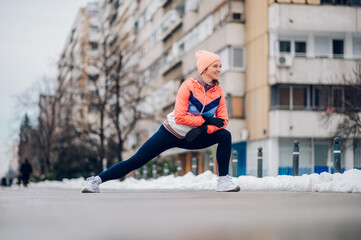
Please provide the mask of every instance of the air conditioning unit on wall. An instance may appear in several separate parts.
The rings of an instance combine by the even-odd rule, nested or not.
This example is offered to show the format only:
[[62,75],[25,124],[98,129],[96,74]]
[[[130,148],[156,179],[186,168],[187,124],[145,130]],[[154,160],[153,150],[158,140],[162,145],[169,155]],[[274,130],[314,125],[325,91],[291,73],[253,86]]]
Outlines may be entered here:
[[280,54],[280,55],[276,57],[276,62],[277,66],[282,67],[290,67],[292,66],[293,58],[291,55],[287,54]]

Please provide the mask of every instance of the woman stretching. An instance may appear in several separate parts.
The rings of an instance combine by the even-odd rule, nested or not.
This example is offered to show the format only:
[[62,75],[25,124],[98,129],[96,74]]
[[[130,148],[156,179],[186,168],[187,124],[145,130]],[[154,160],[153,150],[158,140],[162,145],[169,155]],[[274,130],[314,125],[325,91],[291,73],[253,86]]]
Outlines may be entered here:
[[160,154],[168,149],[176,147],[186,149],[203,149],[218,143],[216,158],[218,163],[219,174],[216,191],[223,192],[238,192],[241,188],[232,182],[232,178],[228,174],[232,140],[230,132],[225,129],[228,123],[228,116],[225,101],[225,97],[219,84],[218,77],[221,71],[221,62],[219,56],[211,52],[201,50],[196,52],[197,66],[199,73],[183,82],[179,89],[176,100],[174,110],[168,114],[167,118],[163,123],[155,134],[143,144],[136,154],[129,159],[118,163],[96,176],[88,177],[82,190],[83,193],[98,193],[100,184],[110,180],[121,178],[130,172],[141,167]]

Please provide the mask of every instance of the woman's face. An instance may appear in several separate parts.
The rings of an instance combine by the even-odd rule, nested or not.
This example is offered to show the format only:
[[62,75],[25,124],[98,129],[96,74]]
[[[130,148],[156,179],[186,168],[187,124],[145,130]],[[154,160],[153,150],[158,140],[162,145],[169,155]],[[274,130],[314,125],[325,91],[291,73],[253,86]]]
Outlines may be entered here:
[[[209,75],[210,81],[206,83],[209,83],[213,81],[211,80],[218,80],[218,77],[221,71],[221,64],[220,60],[218,60],[214,62],[205,70],[204,74],[205,73],[208,77]],[[209,79],[205,80],[206,81]]]

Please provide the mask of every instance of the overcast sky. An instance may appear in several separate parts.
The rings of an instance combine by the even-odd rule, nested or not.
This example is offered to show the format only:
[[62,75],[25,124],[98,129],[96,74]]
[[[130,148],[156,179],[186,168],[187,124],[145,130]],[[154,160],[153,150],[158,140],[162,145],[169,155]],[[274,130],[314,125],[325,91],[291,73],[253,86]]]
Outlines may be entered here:
[[12,155],[11,150],[13,141],[17,138],[18,131],[21,120],[18,113],[19,109],[16,105],[16,98],[24,94],[45,76],[55,78],[56,74],[56,63],[64,46],[79,8],[85,6],[87,2],[92,2],[95,0],[15,0],[0,0],[0,178],[7,171]]

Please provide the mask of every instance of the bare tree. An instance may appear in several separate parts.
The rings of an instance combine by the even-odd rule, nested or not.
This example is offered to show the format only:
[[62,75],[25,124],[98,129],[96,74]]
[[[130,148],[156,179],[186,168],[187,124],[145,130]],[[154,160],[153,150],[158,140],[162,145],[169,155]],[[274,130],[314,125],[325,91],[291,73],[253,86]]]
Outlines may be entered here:
[[326,111],[325,118],[326,124],[333,121],[337,118],[337,120],[340,116],[342,120],[338,123],[337,127],[334,133],[334,136],[338,136],[342,138],[352,139],[354,144],[361,140],[361,64],[351,74],[342,76],[343,82],[342,87],[340,91],[334,93],[333,100],[333,104],[338,106],[328,107]]
[[[18,96],[18,104],[29,111],[34,112],[38,115],[32,128],[31,135],[31,146],[33,151],[33,155],[28,157],[32,161],[34,166],[41,166],[37,170],[42,174],[50,171],[51,167],[51,163],[55,163],[55,159],[52,156],[52,146],[55,141],[54,137],[55,129],[55,110],[58,99],[55,93],[54,85],[55,81],[45,77],[39,82],[35,83],[32,89],[28,89],[25,94]],[[20,139],[22,133],[20,131]]]
[[39,111],[38,124],[36,134],[36,138],[40,160],[41,166],[41,173],[43,174],[51,170],[51,164],[56,160],[51,158],[52,147],[54,142],[55,122],[56,97],[57,96],[51,95],[41,94],[39,97],[39,104],[38,104],[40,112]]
[[115,150],[118,161],[123,161],[122,154],[124,150],[124,143],[128,136],[134,129],[139,120],[150,119],[154,120],[154,116],[143,111],[139,107],[144,100],[146,95],[143,91],[149,87],[146,78],[140,76],[142,75],[137,71],[136,67],[122,71],[122,56],[119,52],[119,58],[115,71],[112,75],[112,91],[115,95],[115,104],[110,108],[109,117],[112,119],[113,125],[116,131],[116,138],[117,138]]

